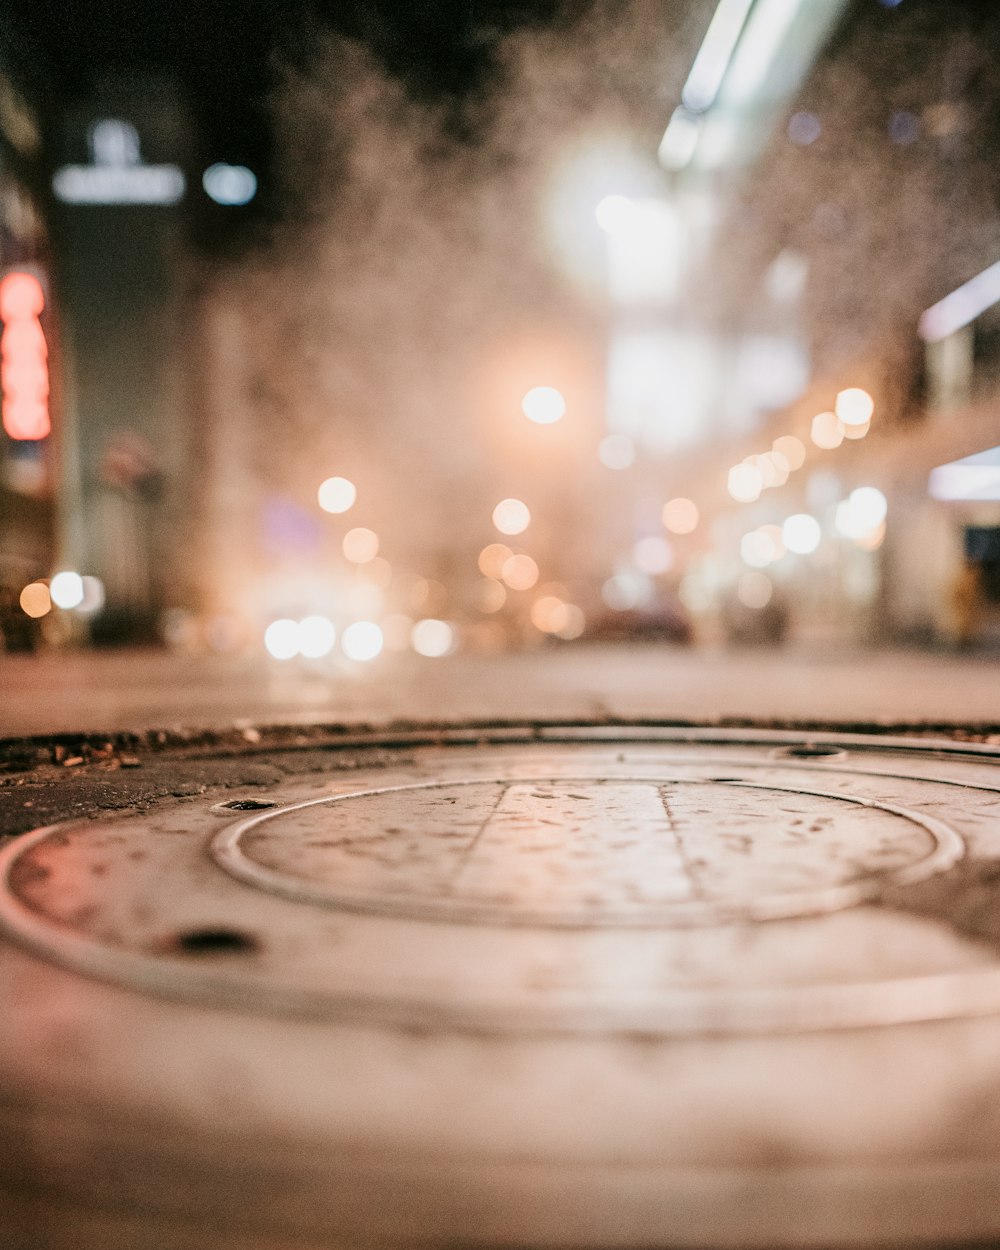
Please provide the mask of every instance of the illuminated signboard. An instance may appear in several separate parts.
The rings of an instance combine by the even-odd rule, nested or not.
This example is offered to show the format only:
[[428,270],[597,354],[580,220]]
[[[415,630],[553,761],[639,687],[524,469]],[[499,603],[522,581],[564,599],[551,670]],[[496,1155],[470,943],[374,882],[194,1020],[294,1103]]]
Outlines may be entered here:
[[21,271],[11,271],[0,282],[0,317],[4,325],[0,339],[0,389],[2,393],[2,425],[7,434],[14,440],[41,440],[50,434],[48,351],[40,320],[45,301],[41,283],[33,274]]
[[138,131],[131,123],[118,119],[104,119],[91,126],[89,134],[92,163],[64,165],[53,176],[53,190],[57,198],[65,203],[87,205],[174,205],[180,201],[186,191],[183,171],[175,164],[146,164],[142,161]]

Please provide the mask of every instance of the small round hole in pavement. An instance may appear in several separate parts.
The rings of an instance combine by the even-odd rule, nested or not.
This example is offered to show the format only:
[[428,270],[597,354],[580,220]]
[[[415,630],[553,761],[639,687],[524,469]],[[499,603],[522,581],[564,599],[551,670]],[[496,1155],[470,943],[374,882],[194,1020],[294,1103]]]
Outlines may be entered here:
[[172,944],[176,950],[188,954],[242,953],[250,953],[258,950],[258,942],[252,935],[234,929],[206,927],[184,931],[176,935]]
[[247,798],[245,799],[235,799],[215,804],[212,810],[222,813],[234,812],[255,811],[273,808],[277,806],[277,802]]

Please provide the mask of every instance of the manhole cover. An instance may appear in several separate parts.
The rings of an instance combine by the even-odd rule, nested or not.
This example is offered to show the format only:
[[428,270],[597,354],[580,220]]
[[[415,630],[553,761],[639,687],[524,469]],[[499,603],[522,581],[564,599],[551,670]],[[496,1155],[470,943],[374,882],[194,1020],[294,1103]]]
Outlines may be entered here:
[[[985,1010],[1000,1004],[1000,980],[959,951],[955,968],[925,964],[922,951],[880,941],[894,926],[885,899],[905,908],[907,893],[958,865],[974,832],[981,847],[990,790],[974,810],[957,806],[952,764],[891,774],[870,757],[783,756],[741,745],[647,744],[641,747],[556,742],[526,746],[490,745],[415,753],[399,771],[300,782],[259,798],[176,808],[39,831],[6,852],[0,916],[11,935],[62,964],[139,988],[302,1016],[447,1022],[453,1028],[500,1030],[645,1030],[668,1034],[843,1027]],[[811,966],[824,939],[831,944],[825,965]],[[218,815],[244,816],[219,830]]]
[[606,776],[607,767],[587,774],[521,779],[515,777],[384,788],[350,796],[312,800],[242,825],[215,840],[216,862],[250,885],[330,907],[476,924],[593,927],[660,927],[811,914],[857,903],[888,881],[915,881],[949,867],[964,853],[962,838],[941,820],[850,795],[715,777]]
[[[275,1247],[335,1225],[375,1244],[392,1244],[408,1219],[410,1244],[610,1247],[867,1244],[998,1236],[996,1136],[1000,1113],[1000,774],[991,751],[837,735],[806,741],[789,735],[559,728],[519,741],[484,733],[476,744],[396,744],[371,767],[315,769],[259,793],[159,804],[146,812],[84,819],[19,837],[1,856],[0,924],[10,943],[0,954],[24,998],[0,1050],[30,1086],[37,1014],[73,1038],[76,1090],[122,1114],[166,1117],[168,1143],[239,1139],[265,1194],[284,1177],[303,1197],[277,1218]],[[284,1142],[274,1173],[246,1142]],[[316,1168],[334,1152],[338,1185],[324,1191]],[[165,1220],[160,1201],[143,1189],[134,1202]],[[207,1213],[220,1201],[188,1176]],[[220,1080],[228,1120],[217,1123]],[[210,1151],[205,1175],[220,1178]]]

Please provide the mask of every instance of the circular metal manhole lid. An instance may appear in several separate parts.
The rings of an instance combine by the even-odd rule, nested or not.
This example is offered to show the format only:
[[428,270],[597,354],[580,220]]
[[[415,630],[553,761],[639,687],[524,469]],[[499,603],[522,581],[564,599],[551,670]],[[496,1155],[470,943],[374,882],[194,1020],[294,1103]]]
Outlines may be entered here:
[[311,800],[250,820],[216,838],[212,849],[218,864],[251,886],[331,908],[470,924],[586,928],[667,928],[815,914],[862,902],[886,882],[912,882],[951,867],[964,852],[961,837],[941,820],[855,796],[717,777],[610,776],[599,766],[590,771],[530,779],[513,776],[386,787],[347,796]]
[[74,1209],[130,1211],[129,1244],[296,1248],[337,1245],[621,1248],[921,1245],[1000,1237],[995,1195],[1000,1172],[1000,770],[992,750],[835,734],[807,741],[789,734],[557,727],[521,740],[485,730],[476,743],[375,738],[379,758],[330,751],[327,765],[269,788],[162,803],[144,812],[72,821],[17,838],[0,856],[0,976],[13,1005],[0,1024],[0,1130],[24,1145],[17,1174],[45,1176],[47,1221],[54,1192]]
[[[955,785],[974,765],[908,752],[888,769],[876,754],[760,744],[667,742],[609,744],[576,740],[414,751],[398,768],[294,783],[250,800],[183,807],[38,831],[4,854],[0,920],[9,935],[65,966],[140,989],[303,1017],[443,1023],[468,1030],[639,1030],[673,1035],[850,1027],[989,1011],[1000,1007],[1000,973],[957,942],[950,961],[891,940],[933,883],[961,865],[973,834],[978,855],[994,849],[983,829],[1000,810],[989,782],[963,796]],[[219,830],[218,816],[243,816]]]

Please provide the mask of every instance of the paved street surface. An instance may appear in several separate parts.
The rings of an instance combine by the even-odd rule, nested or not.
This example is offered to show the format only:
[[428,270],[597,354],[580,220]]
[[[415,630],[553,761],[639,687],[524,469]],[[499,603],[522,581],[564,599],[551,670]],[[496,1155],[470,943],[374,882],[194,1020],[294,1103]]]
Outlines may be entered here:
[[581,645],[489,657],[460,655],[438,660],[385,654],[366,666],[345,661],[284,663],[261,657],[189,657],[160,651],[51,653],[38,656],[0,656],[0,737],[58,732],[136,730],[182,726],[221,728],[241,719],[259,723],[334,721],[381,723],[395,719],[597,718],[609,716],[706,721],[725,717],[852,723],[921,722],[1000,723],[1000,656],[916,652],[828,650],[703,650],[650,644],[627,647]]
[[[813,1250],[982,1250],[1000,1243],[1000,687],[997,657],[891,652],[722,651],[576,646],[494,658],[386,656],[365,667],[134,652],[3,658],[0,736],[209,727],[220,734],[7,744],[0,780],[0,1144],[0,1242],[6,1250]],[[324,723],[625,719],[836,722],[851,732],[810,735],[793,729],[573,726],[344,734]],[[934,741],[900,734],[932,723]]]
[[1000,927],[1000,785],[991,748],[943,750],[851,734],[808,748],[784,734],[720,730],[623,732],[593,731],[372,738],[244,752],[138,745],[128,767],[102,755],[0,776],[0,802],[35,813],[62,791],[65,822],[0,844],[0,1143],[0,1242],[13,1250],[510,1250],[973,1250],[1000,1238]]

